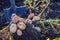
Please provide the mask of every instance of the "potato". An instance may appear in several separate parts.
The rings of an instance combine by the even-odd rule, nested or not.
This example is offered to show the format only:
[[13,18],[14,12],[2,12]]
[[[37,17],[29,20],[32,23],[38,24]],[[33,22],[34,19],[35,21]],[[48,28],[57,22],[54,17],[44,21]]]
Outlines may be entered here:
[[25,19],[22,18],[16,15],[17,14],[12,14],[11,19],[12,17],[12,22],[15,23],[22,22],[26,23]]
[[14,16],[12,19],[13,24],[14,23],[17,23],[19,18],[18,16]]
[[18,20],[20,21],[18,22],[22,22],[26,24],[26,20],[20,17]]
[[33,16],[35,17],[31,20],[34,21],[39,20],[41,18],[37,16]]
[[32,24],[32,20],[28,19],[26,19],[27,23],[28,23]]
[[41,29],[38,27],[34,27],[34,29],[35,29],[39,32],[41,32]]
[[12,18],[15,16],[17,16],[14,12],[11,17]]
[[9,29],[11,33],[15,33],[17,29],[17,28],[16,24],[11,24]]
[[18,22],[20,23],[17,23],[18,28],[21,30],[25,30],[26,26],[23,22]]
[[34,17],[34,13],[31,13],[28,17],[28,19],[30,19]]
[[22,36],[22,32],[19,28],[17,31],[17,34],[18,36]]

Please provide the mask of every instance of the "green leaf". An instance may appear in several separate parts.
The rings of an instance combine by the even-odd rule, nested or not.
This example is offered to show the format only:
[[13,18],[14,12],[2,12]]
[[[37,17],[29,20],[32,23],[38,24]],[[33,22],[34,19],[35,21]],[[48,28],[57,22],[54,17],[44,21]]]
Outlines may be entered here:
[[45,2],[47,0],[41,0],[41,2]]
[[9,40],[14,40],[13,36],[11,35],[10,34]]

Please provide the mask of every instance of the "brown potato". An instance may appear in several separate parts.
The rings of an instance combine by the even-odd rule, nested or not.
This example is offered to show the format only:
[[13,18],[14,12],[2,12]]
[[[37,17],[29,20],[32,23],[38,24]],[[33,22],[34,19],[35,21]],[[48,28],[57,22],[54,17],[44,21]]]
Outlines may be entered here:
[[22,22],[26,24],[26,20],[20,17],[18,20],[20,21],[18,22]]
[[28,19],[26,19],[26,22],[32,24],[32,20]]
[[35,29],[39,32],[41,32],[41,29],[38,27],[34,27],[34,29]]
[[14,16],[12,19],[13,24],[14,23],[17,23],[19,18],[18,16]]
[[17,29],[17,28],[16,24],[11,24],[9,29],[11,33],[15,33]]
[[17,16],[14,12],[11,17],[12,18],[15,16]]
[[21,30],[25,30],[26,29],[26,25],[22,22],[18,22],[20,23],[17,23],[18,28]]
[[34,16],[32,20],[33,21],[39,20],[41,18],[37,16]]
[[28,17],[28,19],[30,19],[34,17],[35,16],[34,13],[31,13]]
[[16,15],[17,14],[12,14],[12,18],[11,16],[12,20],[12,22],[15,23],[21,22],[26,23],[25,19],[22,18]]
[[19,28],[17,31],[17,34],[18,36],[22,36],[22,32]]

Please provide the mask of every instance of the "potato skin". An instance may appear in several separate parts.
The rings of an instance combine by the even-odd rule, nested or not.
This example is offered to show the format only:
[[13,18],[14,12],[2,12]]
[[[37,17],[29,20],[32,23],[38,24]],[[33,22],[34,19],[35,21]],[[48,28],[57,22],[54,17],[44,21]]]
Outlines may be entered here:
[[27,23],[26,20],[20,17],[19,16],[18,22],[22,22],[26,24]]
[[26,25],[22,22],[18,22],[20,23],[17,23],[18,28],[21,30],[25,30],[26,29]]
[[9,29],[11,33],[15,33],[17,29],[17,28],[16,24],[11,24]]
[[26,19],[26,22],[32,24],[32,20],[28,19]]
[[37,16],[34,16],[32,20],[33,21],[39,20],[41,18]]
[[14,13],[11,15],[11,20],[14,16],[18,16]]
[[17,34],[18,36],[22,36],[22,32],[19,28],[17,31]]
[[30,19],[34,17],[35,16],[34,13],[31,13],[28,17],[28,19]]
[[25,19],[20,17],[15,14],[12,14],[11,19],[12,17],[12,23],[16,23],[15,24],[19,22],[21,22],[26,23]]
[[14,23],[17,23],[19,18],[18,16],[14,16],[12,19],[13,24]]

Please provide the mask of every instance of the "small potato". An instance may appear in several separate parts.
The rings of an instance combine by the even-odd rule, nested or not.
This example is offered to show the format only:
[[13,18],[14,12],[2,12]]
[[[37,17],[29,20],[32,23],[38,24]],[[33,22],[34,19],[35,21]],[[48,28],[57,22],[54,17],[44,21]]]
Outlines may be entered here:
[[12,19],[13,24],[14,23],[17,23],[19,18],[18,16],[14,16]]
[[39,32],[41,32],[41,29],[38,27],[34,27],[34,29],[35,29]]
[[30,19],[34,17],[35,16],[34,13],[31,13],[28,17],[28,19]]
[[17,29],[17,28],[16,24],[11,24],[9,29],[11,33],[15,33]]
[[28,23],[32,24],[32,20],[28,19],[26,19],[27,23]]
[[20,23],[17,23],[18,28],[21,30],[25,30],[26,26],[23,22],[18,22]]
[[31,20],[34,21],[39,20],[41,18],[37,16],[33,16],[35,17]]
[[18,22],[22,22],[26,24],[26,20],[20,17],[18,20],[20,21]]
[[12,18],[15,16],[17,16],[14,12],[11,17]]
[[15,23],[22,22],[26,23],[25,19],[22,18],[16,15],[17,14],[12,14],[11,19],[12,17],[12,22]]
[[18,36],[22,36],[22,32],[19,28],[17,31],[17,34]]

